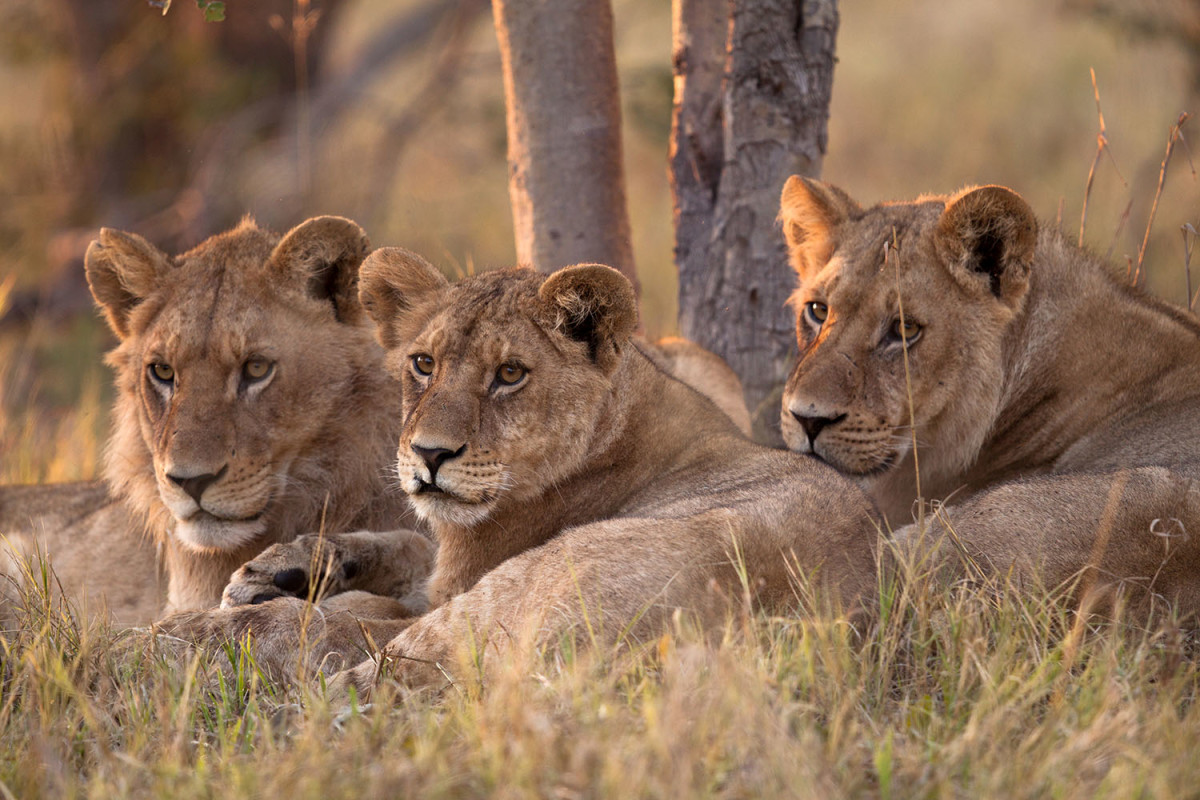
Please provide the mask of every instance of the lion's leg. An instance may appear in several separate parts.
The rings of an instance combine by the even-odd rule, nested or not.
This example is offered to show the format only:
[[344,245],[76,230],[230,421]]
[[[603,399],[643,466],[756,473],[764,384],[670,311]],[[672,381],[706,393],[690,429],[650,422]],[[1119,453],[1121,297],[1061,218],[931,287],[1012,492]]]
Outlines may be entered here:
[[1022,582],[1037,582],[1047,588],[1074,584],[1076,598],[1101,599],[1119,588],[1132,603],[1141,604],[1153,598],[1165,599],[1185,614],[1200,614],[1200,483],[1191,476],[1155,466],[1108,472],[1040,476],[1000,485],[956,505],[944,507],[927,519],[927,530],[922,534],[915,523],[896,531],[896,539],[903,554],[917,560],[936,552],[943,566],[961,573],[976,569],[1000,576],[1011,574]]
[[[542,546],[512,558],[483,577],[475,586],[417,619],[385,647],[380,658],[367,661],[335,678],[334,685],[343,691],[352,686],[364,698],[381,675],[409,686],[444,683],[467,669],[482,676],[507,658],[568,642],[590,648],[625,648],[651,642],[679,620],[715,631],[732,615],[763,606],[779,611],[803,606],[795,582],[796,570],[807,572],[821,565],[821,581],[812,588],[837,604],[857,605],[857,593],[874,584],[874,554],[865,541],[852,564],[831,566],[824,550],[796,546],[804,531],[788,536],[780,519],[750,524],[736,513],[721,509],[683,518],[615,519],[571,529]],[[854,547],[840,540],[837,547]]]
[[435,548],[426,537],[409,529],[384,532],[364,531],[323,536],[314,534],[303,536],[291,542],[274,545],[235,571],[224,591],[221,608],[260,603],[277,597],[326,597],[349,591],[362,591],[399,601],[411,616],[426,609],[425,582],[432,568]]
[[307,679],[319,672],[333,674],[368,657],[410,625],[414,618],[377,619],[362,615],[374,609],[370,604],[351,609],[348,604],[319,607],[294,598],[279,598],[270,602],[198,612],[184,612],[167,617],[154,626],[154,632],[191,644],[233,644],[240,647],[249,641],[257,665],[278,680]]

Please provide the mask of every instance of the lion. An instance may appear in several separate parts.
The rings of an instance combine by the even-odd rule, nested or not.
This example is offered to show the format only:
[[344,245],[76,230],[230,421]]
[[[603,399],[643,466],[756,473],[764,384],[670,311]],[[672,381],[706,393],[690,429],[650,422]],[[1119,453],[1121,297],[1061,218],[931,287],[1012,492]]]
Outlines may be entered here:
[[415,522],[404,495],[392,488],[386,471],[399,434],[400,385],[384,370],[383,355],[357,297],[358,266],[370,248],[362,228],[349,220],[329,216],[310,219],[280,238],[249,220],[173,259],[135,234],[104,229],[86,252],[85,266],[90,289],[120,343],[106,358],[117,375],[112,434],[106,452],[103,483],[4,488],[0,493],[0,529],[28,551],[49,553],[62,584],[103,596],[117,623],[144,624],[170,613],[214,607],[233,571],[267,547],[309,533],[370,530],[357,535],[387,553],[393,568],[384,578],[347,560],[337,578],[343,588],[387,592],[412,614],[424,610],[423,587],[435,549],[425,536],[407,529]]
[[[800,356],[784,390],[782,431],[790,449],[819,457],[868,489],[903,543],[940,542],[994,573],[1069,589],[1106,606],[1119,596],[1134,606],[1163,599],[1185,616],[1200,612],[1200,325],[1193,315],[1141,292],[1049,226],[1039,225],[1026,201],[1000,185],[863,209],[840,189],[814,180],[793,176],[783,189],[781,217],[799,287],[793,296]],[[922,538],[914,517],[919,501],[936,501],[928,535]]]
[[[387,352],[387,368],[404,383],[395,474],[418,515],[432,528],[439,545],[428,589],[431,611],[415,619],[394,621],[382,658],[392,663],[394,677],[412,685],[439,679],[463,644],[476,639],[486,664],[515,643],[552,644],[574,633],[617,644],[655,637],[679,610],[705,626],[717,623],[743,598],[765,609],[828,608],[852,614],[869,608],[876,583],[877,518],[864,492],[815,459],[753,444],[712,401],[664,369],[661,356],[632,335],[638,315],[630,281],[606,265],[578,265],[547,275],[517,267],[449,282],[423,258],[398,248],[382,248],[368,257],[361,268],[360,297]],[[194,640],[256,633],[259,661],[286,673],[304,606],[293,598],[246,606],[281,573],[262,575],[251,561],[247,575],[235,575],[219,611],[168,619],[162,630]],[[356,621],[350,607],[345,616],[322,614],[311,664],[329,665],[331,654],[360,661],[359,624],[377,636],[390,628]],[[367,692],[375,679],[378,659],[370,658],[336,677],[335,685]],[[299,553],[290,569],[301,569],[310,557]],[[261,561],[281,570],[267,550]]]

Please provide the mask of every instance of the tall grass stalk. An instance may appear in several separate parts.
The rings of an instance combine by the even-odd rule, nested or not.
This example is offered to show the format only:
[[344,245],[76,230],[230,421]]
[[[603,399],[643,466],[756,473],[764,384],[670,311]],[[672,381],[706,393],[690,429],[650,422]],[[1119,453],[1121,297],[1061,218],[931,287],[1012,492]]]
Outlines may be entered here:
[[1169,797],[1190,795],[1200,777],[1197,695],[1200,679],[1189,638],[1167,618],[1154,627],[1074,619],[1054,594],[999,582],[944,585],[918,567],[901,564],[902,578],[882,581],[880,620],[862,633],[833,618],[739,614],[715,640],[680,624],[646,647],[564,653],[556,649],[506,663],[468,691],[404,691],[385,682],[373,706],[356,710],[329,705],[318,687],[272,684],[240,646],[194,654],[142,631],[116,632],[47,597],[44,580],[27,586],[21,621],[0,640],[0,793],[16,796],[301,796],[563,797],[792,796]]

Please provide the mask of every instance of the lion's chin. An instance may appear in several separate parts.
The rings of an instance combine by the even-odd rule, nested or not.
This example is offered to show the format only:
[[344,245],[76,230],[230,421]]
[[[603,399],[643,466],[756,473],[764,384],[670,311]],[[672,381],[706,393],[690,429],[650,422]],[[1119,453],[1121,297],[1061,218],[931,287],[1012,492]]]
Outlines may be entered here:
[[263,517],[247,520],[224,520],[200,511],[188,520],[175,520],[174,535],[188,547],[197,551],[232,551],[248,545],[266,532],[267,522]]
[[415,512],[422,520],[431,524],[437,523],[454,525],[460,527],[469,528],[482,522],[490,516],[492,509],[492,502],[468,502],[445,493],[424,492],[409,495],[410,502]]
[[856,459],[852,461],[817,451],[807,454],[829,465],[844,475],[860,481],[870,481],[880,477],[891,471],[900,461],[903,454],[899,452],[892,452],[882,457],[868,460],[864,459]]

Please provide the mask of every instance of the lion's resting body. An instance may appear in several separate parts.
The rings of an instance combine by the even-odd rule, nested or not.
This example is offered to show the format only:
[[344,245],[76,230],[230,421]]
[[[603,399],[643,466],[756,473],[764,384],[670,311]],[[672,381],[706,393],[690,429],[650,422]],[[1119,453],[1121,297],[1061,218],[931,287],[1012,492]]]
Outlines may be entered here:
[[[482,642],[485,659],[515,643],[545,642],[584,632],[608,642],[656,634],[679,608],[709,623],[728,612],[730,600],[748,596],[765,608],[800,607],[797,583],[811,578],[812,606],[859,608],[870,599],[875,580],[873,507],[859,489],[812,459],[755,445],[708,399],[665,371],[659,359],[629,337],[637,317],[632,288],[615,270],[592,265],[563,270],[547,278],[527,270],[509,270],[468,278],[452,286],[419,257],[389,247],[372,254],[362,266],[361,295],[387,349],[389,367],[404,380],[403,426],[398,447],[397,472],[417,511],[433,529],[440,546],[429,592],[434,610],[410,623],[384,650],[399,678],[414,682],[438,677],[433,661],[453,670],[454,656],[470,641]],[[296,611],[294,601],[228,608],[180,620],[171,630],[191,636],[255,629],[260,645],[286,658]],[[363,690],[375,679],[375,662],[368,661],[341,677]],[[336,638],[328,625],[319,661]]]
[[142,534],[140,524],[123,502],[113,498],[103,480],[40,485],[13,485],[0,487],[0,535],[5,536],[0,548],[0,625],[16,624],[5,604],[10,603],[14,612],[33,557],[41,554],[53,565],[55,579],[49,588],[55,591],[61,582],[76,602],[87,602],[86,612],[101,611],[91,603],[103,602],[103,609],[117,625],[148,623],[162,611],[166,601],[167,577],[156,556],[156,545]]
[[[107,358],[117,375],[112,433],[106,454],[104,483],[0,489],[0,525],[21,545],[47,552],[63,585],[103,598],[119,623],[146,623],[163,613],[215,606],[231,573],[270,545],[315,531],[394,530],[412,521],[404,495],[389,488],[386,473],[398,432],[399,385],[384,371],[382,354],[357,298],[357,268],[368,247],[362,229],[346,219],[325,217],[309,220],[281,238],[248,222],[171,259],[136,235],[105,230],[89,249],[86,263],[90,287],[120,342]],[[421,574],[428,569],[433,548],[423,537],[407,530],[380,535]],[[418,580],[412,587],[414,601],[421,593]]]
[[[913,522],[918,461],[922,496],[947,503],[933,520],[932,542],[949,528],[976,562],[1001,574],[1035,576],[1051,588],[1080,575],[1079,589],[1124,587],[1135,602],[1164,597],[1185,614],[1200,612],[1200,323],[1191,315],[1132,288],[1091,255],[1067,243],[1057,231],[1038,226],[1025,201],[1004,188],[988,187],[863,210],[835,187],[796,178],[784,189],[782,217],[801,285],[794,298],[801,357],[785,389],[782,423],[789,447],[817,454],[848,474],[860,476],[894,527]],[[898,541],[915,541],[915,526],[897,531]],[[914,335],[905,350],[896,334]]]

